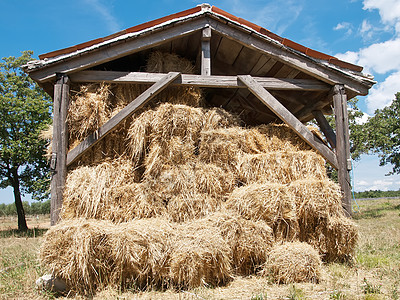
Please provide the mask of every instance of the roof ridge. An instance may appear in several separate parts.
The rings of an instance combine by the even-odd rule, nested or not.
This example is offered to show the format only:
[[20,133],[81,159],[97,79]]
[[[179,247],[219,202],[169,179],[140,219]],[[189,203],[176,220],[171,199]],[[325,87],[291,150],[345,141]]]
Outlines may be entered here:
[[312,58],[325,61],[338,67],[361,73],[364,67],[347,62],[341,60],[335,57],[318,51],[304,46],[289,39],[280,36],[263,27],[244,19],[231,14],[215,6],[212,6],[207,3],[203,3],[192,8],[140,24],[134,26],[104,37],[92,40],[69,47],[39,55],[39,59],[42,60],[56,57],[60,55],[67,54],[87,48],[97,44],[103,43],[124,35],[141,31],[164,23],[176,19],[181,18],[200,13],[209,14],[209,13],[224,17],[232,22],[235,22],[250,29],[279,43],[290,49],[301,53]]

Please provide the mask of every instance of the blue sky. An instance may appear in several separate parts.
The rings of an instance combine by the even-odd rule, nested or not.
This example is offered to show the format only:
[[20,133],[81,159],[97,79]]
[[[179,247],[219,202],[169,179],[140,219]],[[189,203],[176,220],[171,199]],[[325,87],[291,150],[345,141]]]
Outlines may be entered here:
[[[365,67],[365,72],[372,74],[378,82],[370,91],[368,96],[359,98],[359,107],[370,116],[375,110],[391,103],[395,92],[400,91],[400,0],[287,0],[283,1],[253,0],[242,1],[236,0],[219,0],[208,3],[262,26],[277,34],[314,49]],[[137,1],[77,0],[64,1],[0,0],[0,4],[3,12],[0,21],[0,57],[19,56],[21,50],[33,50],[35,58],[40,54],[60,49],[93,39],[105,36],[126,28],[173,13],[193,7],[202,2],[194,1],[170,0]],[[384,176],[391,167],[379,167],[377,156],[363,156],[360,161],[354,163],[355,190],[376,189],[400,189],[400,176]],[[0,190],[0,202],[9,203],[13,201],[12,190]]]

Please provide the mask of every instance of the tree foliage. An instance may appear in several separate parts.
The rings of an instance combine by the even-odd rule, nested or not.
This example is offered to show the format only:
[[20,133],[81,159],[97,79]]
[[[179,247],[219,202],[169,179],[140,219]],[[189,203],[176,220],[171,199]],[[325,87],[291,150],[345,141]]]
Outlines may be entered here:
[[374,116],[370,118],[366,124],[365,137],[366,142],[365,145],[371,151],[378,154],[380,158],[380,165],[391,164],[393,168],[390,174],[400,173],[400,92],[396,94],[392,104],[382,109],[376,110]]
[[21,199],[21,194],[30,193],[34,199],[42,199],[48,197],[49,170],[44,156],[45,142],[39,138],[39,134],[51,121],[51,103],[50,99],[37,84],[32,81],[19,67],[31,59],[32,52],[25,50],[19,58],[12,57],[4,58],[0,64],[0,181],[0,188],[12,187],[18,214],[18,225],[20,230],[27,230]]

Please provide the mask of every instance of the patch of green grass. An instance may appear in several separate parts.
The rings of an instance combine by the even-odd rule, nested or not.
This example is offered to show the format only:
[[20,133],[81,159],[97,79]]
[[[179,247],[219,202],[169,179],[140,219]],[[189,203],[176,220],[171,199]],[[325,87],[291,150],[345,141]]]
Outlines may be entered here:
[[266,292],[262,292],[262,293],[257,294],[251,297],[251,300],[264,300],[268,299],[267,294]]
[[381,292],[381,285],[375,285],[369,282],[368,282],[366,278],[364,278],[362,288],[364,294],[380,294]]
[[329,299],[341,300],[346,299],[346,295],[341,291],[339,290],[335,290],[330,294],[330,298]]
[[0,238],[8,238],[13,237],[22,238],[20,237],[31,238],[40,237],[44,235],[47,231],[49,229],[39,228],[31,228],[33,229],[28,229],[28,231],[20,231],[17,229],[12,229],[0,230]]
[[37,252],[40,242],[38,238],[22,238],[13,236],[15,237],[0,239],[0,253],[1,257],[0,262],[0,296],[5,299],[22,297],[26,299],[37,298],[37,295],[35,289],[35,280],[43,274],[37,258]]
[[297,288],[294,284],[289,287],[289,293],[287,297],[288,299],[293,300],[301,300],[305,299],[305,297],[304,293],[302,289],[298,288]]

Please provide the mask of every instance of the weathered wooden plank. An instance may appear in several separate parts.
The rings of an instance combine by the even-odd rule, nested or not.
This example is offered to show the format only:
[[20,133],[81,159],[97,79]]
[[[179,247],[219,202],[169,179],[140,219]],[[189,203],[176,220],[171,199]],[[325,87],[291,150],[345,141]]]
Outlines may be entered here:
[[121,42],[107,47],[108,48],[102,47],[72,58],[52,64],[47,67],[36,70],[29,71],[30,77],[39,82],[54,80],[56,71],[68,74],[92,67],[128,55],[147,49],[152,48],[171,41],[178,38],[181,38],[200,30],[208,26],[208,18],[200,18],[183,22],[177,26],[171,26],[155,31],[147,32],[137,37],[125,40]]
[[324,134],[327,140],[333,149],[337,148],[336,147],[336,135],[334,131],[325,117],[321,110],[314,110],[312,112],[321,130]]
[[206,76],[210,76],[211,74],[211,49],[210,45],[211,39],[211,28],[207,27],[202,30],[201,53],[201,75]]
[[345,119],[344,114],[344,110],[347,110],[347,105],[343,106],[346,101],[346,97],[345,90],[343,85],[335,85],[333,88],[333,100],[335,113],[336,129],[336,153],[338,164],[338,181],[342,191],[343,195],[342,205],[347,214],[350,215],[352,214],[351,202],[351,188],[350,177],[347,166],[348,160],[350,158],[348,155],[349,151],[346,149],[348,146],[348,131],[346,135]]
[[233,65],[240,52],[243,47],[244,46],[231,39],[225,38],[224,37],[221,41],[216,54],[215,59],[225,63],[229,65]]
[[[82,71],[77,73],[71,74],[71,81],[76,82],[88,82],[129,83],[141,83],[145,84],[154,83],[160,80],[166,74],[158,73],[130,72],[109,71]],[[260,77],[253,77],[264,87],[273,90],[291,90],[314,91],[328,91],[332,88],[324,83],[317,80],[307,79],[284,79]],[[175,85],[180,85],[206,87],[237,88],[247,88],[244,84],[238,81],[236,76],[216,76],[218,75],[207,76],[187,74],[183,74],[170,84]]]
[[252,34],[248,34],[251,32],[246,32],[242,29],[239,30],[216,20],[211,19],[209,23],[213,31],[217,32],[229,39],[233,39],[241,44],[266,54],[305,73],[310,75],[332,85],[339,83],[344,83],[347,88],[360,95],[367,95],[369,87],[373,84],[353,79],[339,71],[325,67],[311,59],[302,56],[294,52],[288,51],[280,44],[276,42],[267,40],[268,39]]
[[130,116],[137,110],[142,107],[159,93],[163,90],[181,74],[177,72],[170,72],[159,80],[120,111],[106,123],[101,127],[97,130],[91,134],[83,141],[77,146],[68,153],[67,158],[67,165],[71,164],[75,161],[82,155],[114,129],[123,121]]
[[59,215],[62,205],[62,200],[67,170],[66,161],[68,142],[68,129],[66,124],[66,120],[68,108],[69,96],[69,78],[65,75],[60,75],[54,87],[53,123],[53,139],[51,163],[50,163],[52,172],[51,181],[51,208],[50,219],[51,225],[55,225],[59,219]]
[[243,82],[253,94],[269,108],[273,112],[293,130],[306,142],[314,149],[320,153],[330,164],[337,168],[337,160],[335,154],[321,141],[316,137],[288,110],[276,99],[255,80],[249,75],[241,75],[237,77]]

